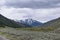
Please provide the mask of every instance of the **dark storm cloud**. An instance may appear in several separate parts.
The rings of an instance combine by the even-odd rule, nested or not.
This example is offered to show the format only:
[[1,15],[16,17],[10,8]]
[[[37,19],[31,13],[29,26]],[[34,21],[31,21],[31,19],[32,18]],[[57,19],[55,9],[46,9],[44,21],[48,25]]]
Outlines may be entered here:
[[9,7],[13,7],[20,8],[49,8],[60,7],[60,0],[6,0],[6,1],[5,5]]

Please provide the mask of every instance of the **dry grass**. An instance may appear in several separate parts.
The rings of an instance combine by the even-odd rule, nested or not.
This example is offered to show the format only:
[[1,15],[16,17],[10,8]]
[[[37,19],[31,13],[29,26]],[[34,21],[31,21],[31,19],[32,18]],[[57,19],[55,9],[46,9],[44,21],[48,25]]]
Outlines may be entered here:
[[[20,29],[8,28],[6,27],[6,28],[0,28],[0,35],[4,36],[4,37],[6,37],[7,39],[10,39],[10,40],[60,40],[60,33],[56,33],[52,31],[52,32],[51,31],[44,32],[44,31],[38,31],[37,29],[35,30],[33,27],[31,31],[31,28],[19,28]],[[49,30],[50,30],[50,27]],[[33,29],[34,29],[34,30]],[[39,30],[40,30],[40,29]],[[37,30],[37,31],[36,31]]]

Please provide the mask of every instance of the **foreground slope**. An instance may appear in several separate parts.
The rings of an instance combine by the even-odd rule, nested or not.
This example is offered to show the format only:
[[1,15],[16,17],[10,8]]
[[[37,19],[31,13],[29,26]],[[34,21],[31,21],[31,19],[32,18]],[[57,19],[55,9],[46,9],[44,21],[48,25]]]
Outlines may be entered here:
[[24,25],[16,23],[16,22],[5,17],[0,14],[0,27],[6,27],[4,26],[13,27],[15,28],[16,27],[24,27]]
[[6,27],[7,28],[1,28],[0,31],[0,35],[1,35],[10,40],[60,40],[60,33],[50,32],[37,31],[32,31],[24,30],[22,29],[18,30],[14,28],[10,28]]

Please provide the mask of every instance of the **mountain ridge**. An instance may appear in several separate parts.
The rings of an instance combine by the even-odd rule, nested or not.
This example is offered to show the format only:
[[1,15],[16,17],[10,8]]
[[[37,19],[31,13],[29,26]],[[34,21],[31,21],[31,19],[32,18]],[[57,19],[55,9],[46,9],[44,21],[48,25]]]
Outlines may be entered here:
[[21,20],[17,21],[23,24],[25,24],[31,26],[39,26],[43,24],[43,23],[36,20],[30,19],[23,19],[25,20]]
[[24,27],[24,25],[16,23],[14,20],[11,20],[7,18],[0,14],[0,27],[6,27],[4,26],[13,27],[18,27],[16,28],[20,27]]

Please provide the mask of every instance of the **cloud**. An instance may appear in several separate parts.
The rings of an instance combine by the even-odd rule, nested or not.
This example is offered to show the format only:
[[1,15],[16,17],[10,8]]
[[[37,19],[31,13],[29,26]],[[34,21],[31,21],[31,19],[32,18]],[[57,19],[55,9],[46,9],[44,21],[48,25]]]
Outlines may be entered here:
[[5,4],[5,0],[0,0],[0,6],[3,6]]
[[35,8],[33,9],[40,8],[53,8],[60,7],[60,0],[6,0],[6,1],[5,5],[9,7],[22,8]]
[[25,8],[1,8],[1,13],[0,14],[1,14],[10,19],[14,19],[15,21],[15,19],[19,20],[29,18],[33,18],[31,19],[37,20],[42,22],[46,22],[56,18],[60,17],[60,8],[55,8],[43,9],[37,9]]
[[56,18],[60,17],[60,0],[0,0],[0,14],[1,14],[10,19],[14,19],[15,21],[15,19],[19,20],[23,19],[30,18],[43,22],[46,22]]

